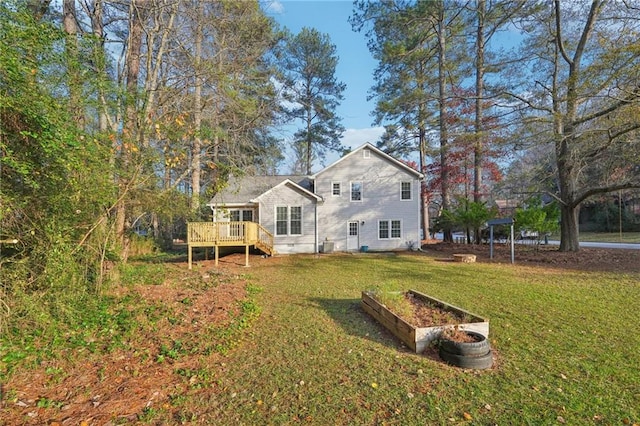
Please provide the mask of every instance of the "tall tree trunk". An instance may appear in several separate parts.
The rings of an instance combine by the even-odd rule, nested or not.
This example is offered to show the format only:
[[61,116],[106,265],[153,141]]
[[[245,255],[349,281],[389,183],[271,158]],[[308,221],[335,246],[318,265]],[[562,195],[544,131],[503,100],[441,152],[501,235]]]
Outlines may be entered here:
[[202,20],[204,14],[202,1],[198,1],[196,17],[195,52],[194,64],[195,72],[194,104],[193,108],[195,133],[192,150],[192,162],[191,166],[192,178],[191,211],[197,214],[200,207],[201,175],[201,159],[202,141],[201,137],[202,117],[202,72],[201,68],[203,35]]
[[[483,201],[482,187],[483,157],[484,140],[485,136],[483,125],[484,89],[484,77],[485,43],[484,30],[485,24],[486,4],[485,0],[478,0],[477,5],[477,23],[476,46],[476,62],[475,66],[476,76],[475,113],[474,134],[475,132],[474,149],[474,162],[473,166],[474,172],[473,197],[473,202],[480,203]],[[477,245],[481,243],[480,228],[474,228],[474,241]]]
[[[425,179],[421,182],[420,187],[421,213],[423,233],[424,240],[429,238],[430,225],[429,210],[429,199],[427,191],[426,176]],[[420,172],[425,174],[426,168],[427,147],[426,140],[426,129],[424,123],[419,124],[419,144],[420,166]]]
[[[475,111],[475,133],[474,156],[474,174],[473,197],[474,202],[482,202],[482,174],[483,152],[483,140],[484,138],[483,125],[484,75],[484,50],[485,46],[484,33],[486,6],[485,0],[478,0],[477,7],[477,25],[476,48],[476,88]],[[477,235],[477,241],[479,244],[479,235]]]
[[98,119],[99,132],[105,132],[108,130],[109,126],[108,108],[104,91],[104,82],[108,80],[106,68],[106,56],[104,48],[104,35],[103,12],[103,0],[94,0],[93,5],[93,9],[90,17],[93,35],[95,38],[92,49],[93,60],[97,75],[98,85],[98,100],[99,104]]
[[306,118],[306,163],[305,167],[306,171],[306,174],[311,175],[312,153],[312,123],[313,111],[312,106],[310,100],[312,99],[311,86],[311,82],[307,80],[307,88],[306,99],[309,100],[309,104],[307,105]]
[[[448,156],[448,129],[446,93],[446,29],[444,3],[440,1],[438,7],[437,25],[438,45],[438,82],[439,88],[438,92],[439,110],[439,122],[440,132],[439,132],[441,172],[441,186],[442,208],[445,211],[450,211],[451,205],[449,183],[449,171],[447,166]],[[452,229],[444,229],[443,240],[446,242],[453,242]]]
[[[429,210],[429,199],[427,191],[426,174],[427,154],[426,121],[427,112],[425,103],[420,103],[418,106],[418,126],[419,162],[420,172],[426,175],[420,186],[421,214],[424,240],[429,238],[430,225]],[[422,61],[418,64],[419,70],[419,74],[423,76],[424,68]],[[418,81],[418,85],[421,91],[424,92],[424,86],[422,81]]]
[[121,259],[125,262],[128,257],[129,239],[127,232],[127,213],[126,193],[129,189],[131,177],[131,154],[137,143],[138,137],[138,89],[143,31],[143,19],[142,12],[147,0],[133,0],[130,4],[130,22],[128,40],[128,49],[126,57],[127,67],[125,77],[126,90],[125,97],[125,119],[123,125],[123,129],[121,145],[121,166],[123,170],[122,176],[118,178],[119,199],[116,209],[116,236],[122,247]]
[[69,103],[69,111],[74,121],[78,127],[82,127],[85,121],[83,112],[82,101],[82,83],[80,75],[80,66],[78,52],[78,29],[75,4],[75,0],[63,0],[63,25],[66,36],[65,48],[68,77]]
[[[560,115],[562,119],[556,123],[555,134],[556,160],[558,171],[560,198],[562,202],[561,209],[561,234],[560,251],[579,251],[578,202],[578,195],[576,189],[578,175],[572,147],[580,142],[579,137],[576,133],[576,119],[578,115],[579,99],[578,84],[581,80],[581,63],[587,42],[592,32],[602,5],[602,0],[593,0],[588,17],[585,23],[573,55],[570,57],[564,44],[560,0],[555,0],[554,4],[555,18],[555,46],[557,54],[556,63],[561,59],[567,64],[569,69],[567,78],[566,99],[564,111],[563,112],[559,102],[554,106],[556,115]],[[560,92],[554,92],[558,98]]]

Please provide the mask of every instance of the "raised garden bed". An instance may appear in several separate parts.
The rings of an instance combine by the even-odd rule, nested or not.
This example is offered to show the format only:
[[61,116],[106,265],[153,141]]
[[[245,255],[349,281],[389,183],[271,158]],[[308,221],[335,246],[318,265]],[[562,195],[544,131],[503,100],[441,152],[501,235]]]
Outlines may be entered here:
[[385,305],[379,302],[371,292],[362,292],[362,308],[416,353],[422,353],[433,340],[437,339],[444,330],[451,329],[467,330],[479,333],[488,338],[489,332],[489,320],[462,309],[414,290],[410,290],[406,293],[412,297],[415,303],[424,303],[428,308],[454,314],[459,320],[444,324],[411,324],[393,312]]

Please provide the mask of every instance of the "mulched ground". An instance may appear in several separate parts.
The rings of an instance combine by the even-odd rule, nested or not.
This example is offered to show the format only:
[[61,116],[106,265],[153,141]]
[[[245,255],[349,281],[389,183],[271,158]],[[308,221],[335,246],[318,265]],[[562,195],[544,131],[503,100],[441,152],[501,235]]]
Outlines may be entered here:
[[[515,264],[574,270],[631,273],[640,273],[640,250],[624,249],[612,249],[584,248],[577,252],[559,252],[557,246],[545,246],[515,245]],[[504,244],[494,244],[494,256],[491,260],[489,244],[475,245],[425,242],[422,249],[428,254],[446,261],[450,260],[453,254],[475,254],[477,262],[510,263],[511,259],[510,247]]]
[[[187,356],[159,363],[159,335],[171,340],[191,339],[203,324],[226,324],[238,309],[238,302],[246,297],[244,274],[244,255],[232,255],[221,258],[220,268],[215,268],[212,261],[198,262],[201,280],[218,279],[220,284],[205,290],[193,290],[188,287],[189,272],[186,263],[177,266],[183,269],[186,280],[181,285],[141,286],[125,291],[136,291],[146,299],[161,301],[180,313],[181,322],[165,325],[147,336],[138,336],[143,343],[135,352],[120,350],[101,356],[71,353],[59,354],[55,360],[44,361],[38,368],[15,374],[0,385],[0,424],[13,425],[109,425],[139,422],[147,409],[171,409],[170,396],[193,392],[196,377],[186,378],[175,373],[180,369],[187,371],[222,362],[220,356],[214,353],[206,357],[201,355]],[[538,251],[531,247],[516,246],[516,264],[589,271],[614,271],[626,273],[640,273],[640,250],[584,249],[577,253],[559,253],[556,248],[541,247]],[[440,243],[423,245],[423,251],[443,261],[450,261],[454,253],[475,254],[478,262],[510,263],[510,252],[508,246],[496,245],[494,259],[489,259],[489,247]],[[283,262],[279,257],[263,259],[259,256],[251,256],[252,265]]]
[[64,353],[42,362],[38,367],[12,375],[2,386],[0,406],[0,425],[101,425],[138,424],[146,410],[170,409],[169,398],[176,395],[187,394],[199,378],[176,374],[177,371],[197,371],[204,366],[220,363],[221,356],[215,352],[208,355],[181,354],[176,360],[165,356],[162,362],[158,362],[162,343],[174,341],[192,341],[201,327],[216,324],[223,326],[238,312],[238,302],[246,298],[245,281],[237,272],[244,259],[228,258],[220,270],[214,268],[212,261],[200,263],[200,277],[188,272],[186,264],[179,265],[187,278],[202,280],[216,280],[219,284],[205,290],[191,289],[187,280],[159,285],[140,285],[133,288],[117,288],[119,295],[134,291],[149,301],[159,301],[172,312],[173,320],[163,319],[158,324],[158,329],[136,338],[135,350],[117,350],[99,356],[87,353]]

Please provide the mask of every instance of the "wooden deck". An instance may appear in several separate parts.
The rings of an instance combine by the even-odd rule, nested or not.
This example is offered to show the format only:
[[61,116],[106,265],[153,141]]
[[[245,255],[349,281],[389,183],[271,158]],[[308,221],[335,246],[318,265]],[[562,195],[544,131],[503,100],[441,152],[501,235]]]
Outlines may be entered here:
[[259,224],[254,222],[189,222],[187,232],[188,254],[189,269],[192,269],[192,249],[195,247],[213,247],[215,252],[215,264],[218,265],[219,251],[219,247],[224,246],[230,247],[233,246],[237,247],[241,246],[245,246],[245,252],[246,266],[249,266],[249,248],[252,246],[269,255],[275,254],[273,246],[273,235]]

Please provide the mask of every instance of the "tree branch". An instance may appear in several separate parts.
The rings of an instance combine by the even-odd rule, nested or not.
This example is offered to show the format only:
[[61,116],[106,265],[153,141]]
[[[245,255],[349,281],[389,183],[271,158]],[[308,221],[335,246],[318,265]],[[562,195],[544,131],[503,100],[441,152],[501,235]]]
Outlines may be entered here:
[[574,202],[577,206],[588,198],[595,195],[608,193],[613,192],[618,190],[631,189],[640,189],[640,181],[631,181],[618,184],[588,189],[578,196]]
[[618,101],[606,108],[579,119],[574,122],[575,125],[579,125],[606,115],[610,113],[615,111],[623,106],[627,105],[636,100],[640,97],[640,92],[637,90],[630,95],[625,98]]
[[562,39],[561,11],[560,4],[560,0],[554,0],[555,12],[556,34],[556,43],[560,51],[562,56],[568,64],[573,65],[573,61],[568,55],[564,46]]
[[544,111],[550,114],[554,113],[552,109],[552,108],[537,106],[528,100],[516,94],[510,92],[504,91],[503,94],[509,96],[510,96],[524,103],[530,107],[530,108],[541,111]]

